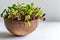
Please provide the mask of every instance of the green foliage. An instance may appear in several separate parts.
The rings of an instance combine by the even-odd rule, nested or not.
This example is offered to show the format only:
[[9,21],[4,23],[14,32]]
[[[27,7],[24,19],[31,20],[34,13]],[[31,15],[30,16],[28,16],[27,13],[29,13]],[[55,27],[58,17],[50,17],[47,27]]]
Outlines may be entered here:
[[[11,20],[16,20],[21,21],[19,20],[24,21],[30,21],[31,18],[31,20],[36,19],[43,19],[42,15],[43,17],[42,10],[37,7],[35,9],[34,4],[34,3],[24,5],[24,3],[20,4],[18,2],[18,5],[14,4],[13,5],[8,7],[8,10],[4,9],[5,10],[1,13],[1,17],[8,18]],[[29,27],[30,26],[30,22],[28,22]],[[6,13],[6,14],[5,15],[5,13]],[[17,17],[18,16],[20,17]]]

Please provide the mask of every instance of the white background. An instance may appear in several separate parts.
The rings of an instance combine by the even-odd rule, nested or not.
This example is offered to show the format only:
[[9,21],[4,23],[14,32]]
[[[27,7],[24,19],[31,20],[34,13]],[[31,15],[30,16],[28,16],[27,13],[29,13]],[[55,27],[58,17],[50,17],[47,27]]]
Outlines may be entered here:
[[8,6],[14,3],[18,3],[16,2],[23,3],[30,3],[34,2],[36,7],[40,7],[43,11],[45,14],[46,12],[46,21],[60,21],[60,0],[0,0],[0,14],[3,10],[4,9],[8,7]]

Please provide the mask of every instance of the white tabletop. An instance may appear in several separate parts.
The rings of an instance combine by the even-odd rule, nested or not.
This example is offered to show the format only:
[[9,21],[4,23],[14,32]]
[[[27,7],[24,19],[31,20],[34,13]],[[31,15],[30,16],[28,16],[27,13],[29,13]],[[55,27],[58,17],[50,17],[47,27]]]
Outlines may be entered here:
[[7,30],[5,27],[4,22],[0,22],[0,40],[60,40],[60,22],[40,22],[36,30],[30,34],[26,36],[22,37],[18,37],[14,36],[9,32]]

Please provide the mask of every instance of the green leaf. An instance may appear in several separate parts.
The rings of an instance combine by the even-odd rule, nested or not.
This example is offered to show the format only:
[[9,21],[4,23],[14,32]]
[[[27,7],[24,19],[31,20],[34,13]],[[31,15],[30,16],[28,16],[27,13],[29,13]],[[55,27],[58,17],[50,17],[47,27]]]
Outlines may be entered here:
[[17,9],[13,14],[14,15],[16,15],[18,11]]
[[42,18],[42,11],[41,9],[38,13],[38,15],[42,21],[43,16]]
[[35,8],[34,11],[36,13],[40,11],[40,9],[39,8]]
[[17,3],[18,5],[19,10],[22,6],[20,5],[22,4]]
[[26,8],[22,8],[21,12],[22,10],[24,13],[24,15],[27,11],[27,9]]
[[27,19],[30,19],[30,15],[26,16],[29,18]]
[[9,6],[8,9],[9,9],[13,8]]
[[11,15],[10,15],[7,17],[11,20],[13,20],[13,16]]
[[12,7],[13,8],[16,10],[17,10],[17,5],[15,4],[13,4]]
[[41,9],[38,13],[40,16],[41,18],[42,16],[42,11]]
[[9,15],[8,18],[11,18],[13,16]]
[[33,10],[29,9],[28,12],[28,13],[30,16],[33,12]]
[[15,4],[13,4],[12,7],[17,7],[17,5]]
[[15,11],[12,7],[10,10],[10,14],[13,14]]
[[30,9],[30,5],[28,3],[26,6],[27,10]]
[[28,27],[32,26],[31,25],[31,24],[28,20]]
[[34,5],[34,3],[31,3],[32,8]]
[[4,10],[1,14],[1,17],[4,17],[5,16],[4,12],[5,14],[6,10],[5,8]]
[[23,15],[24,15],[24,12],[23,11],[19,12]]
[[34,5],[34,3],[31,3],[31,9],[33,9]]
[[25,21],[30,19],[30,15],[26,15],[28,16],[25,16]]

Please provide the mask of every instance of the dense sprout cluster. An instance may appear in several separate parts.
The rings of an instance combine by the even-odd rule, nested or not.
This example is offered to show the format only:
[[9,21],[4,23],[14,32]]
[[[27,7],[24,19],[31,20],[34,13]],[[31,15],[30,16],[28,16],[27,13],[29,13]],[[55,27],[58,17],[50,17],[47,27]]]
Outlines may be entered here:
[[[24,21],[28,21],[32,20],[36,19],[40,19],[41,20],[46,18],[44,18],[45,14],[42,14],[42,10],[40,8],[36,7],[34,7],[34,3],[23,5],[25,3],[19,4],[20,3],[16,4],[18,5],[14,4],[13,5],[8,7],[8,9],[3,9],[5,10],[1,13],[1,17],[10,19],[11,20]],[[28,23],[29,23],[30,22],[28,22]]]

